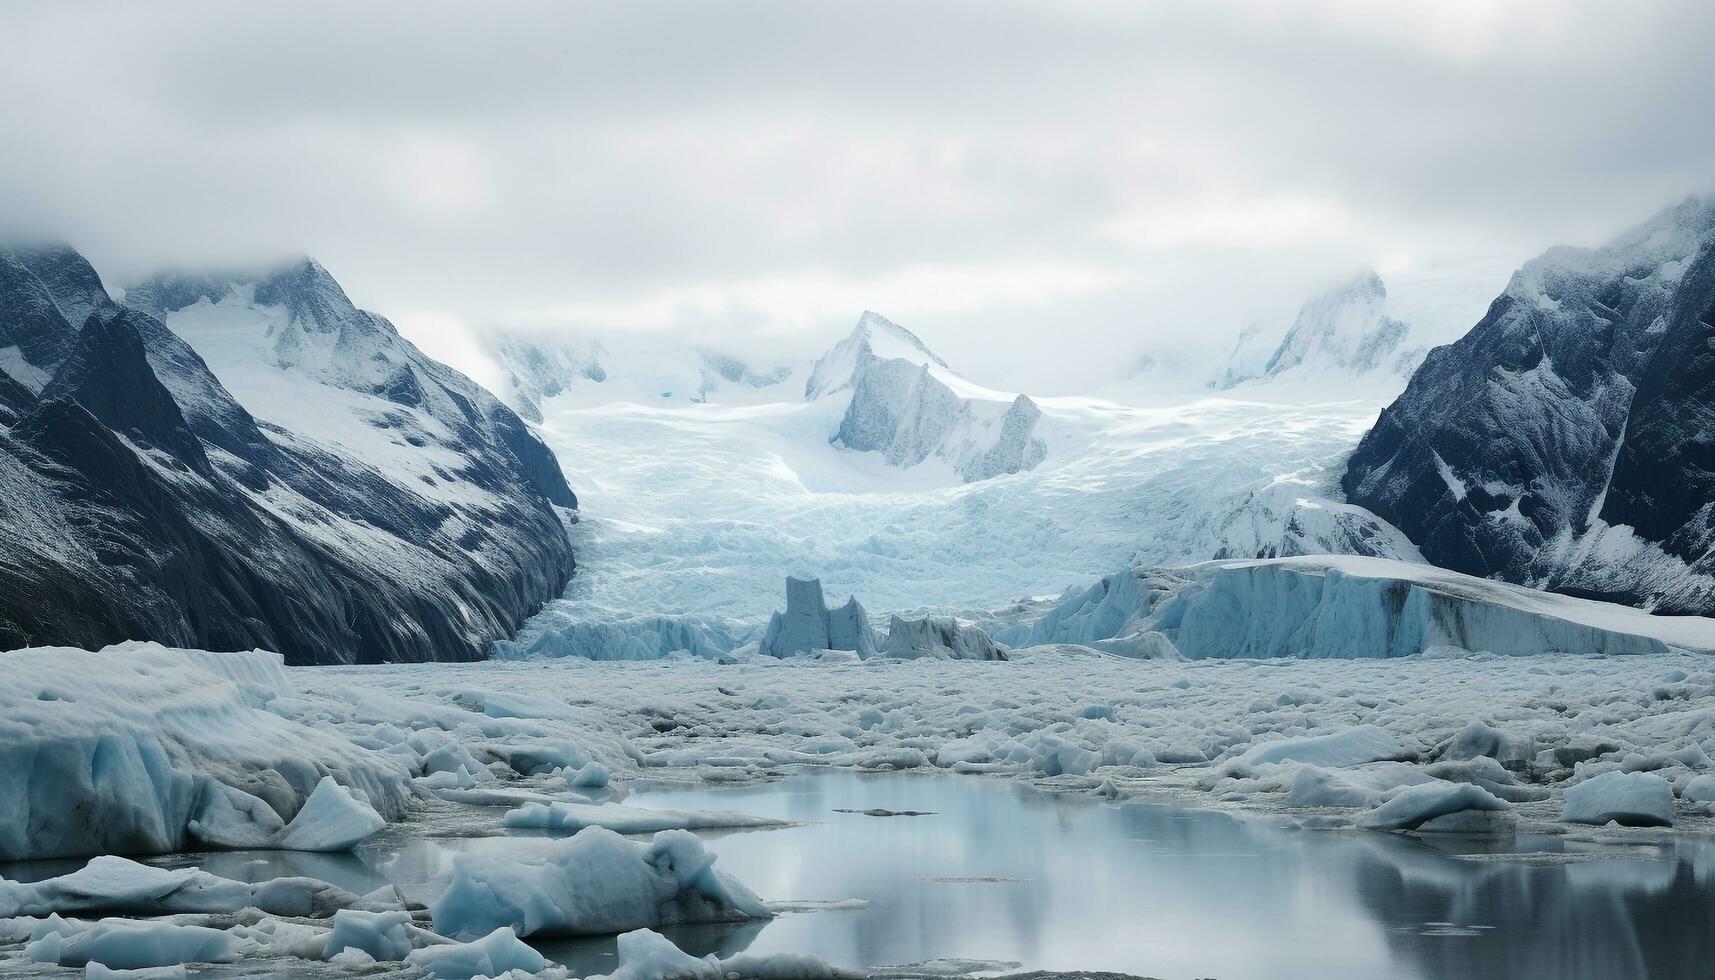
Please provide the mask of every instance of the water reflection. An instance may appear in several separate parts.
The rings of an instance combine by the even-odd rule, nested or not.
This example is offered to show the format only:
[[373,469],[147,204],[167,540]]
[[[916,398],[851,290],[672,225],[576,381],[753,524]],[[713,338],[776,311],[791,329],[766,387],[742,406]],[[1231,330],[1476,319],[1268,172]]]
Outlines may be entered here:
[[[1555,837],[1417,839],[1383,834],[1303,831],[1289,820],[1059,797],[992,780],[917,773],[880,775],[813,770],[764,787],[641,789],[633,805],[738,810],[801,822],[786,829],[706,835],[720,863],[768,900],[811,903],[864,899],[863,908],[788,912],[770,922],[673,930],[669,937],[695,955],[778,951],[813,952],[846,967],[875,967],[940,958],[1016,961],[1026,969],[1099,969],[1167,977],[1277,978],[1324,977],[1526,978],[1703,977],[1715,961],[1715,843],[1687,838],[1644,851],[1582,848]],[[251,852],[172,856],[159,863],[202,866],[220,875],[252,881],[289,874],[322,878],[359,894],[394,883],[411,898],[428,902],[444,888],[455,853],[528,861],[554,840],[538,834],[428,838],[422,824],[391,827],[352,855]],[[614,940],[542,940],[542,951],[582,975],[613,970]],[[73,870],[81,861],[0,866],[0,876],[29,879]],[[494,831],[498,811],[464,812],[428,824]],[[932,815],[879,817],[836,810],[932,810]]]
[[[866,910],[784,915],[755,936],[752,951],[810,950],[847,965],[869,967],[941,957],[1017,960],[1030,969],[1103,969],[1163,976],[1278,977],[1700,977],[1709,975],[1715,943],[1715,847],[1686,840],[1655,853],[1573,854],[1555,837],[1415,839],[1390,835],[1304,831],[1285,820],[1137,805],[1114,806],[1035,792],[993,781],[913,774],[874,776],[833,772],[804,774],[765,788],[642,791],[630,802],[639,805],[736,809],[814,822],[786,830],[729,837],[716,847],[721,863],[772,900],[867,899]],[[937,811],[928,817],[873,817],[832,811],[873,807]],[[1492,859],[1496,851],[1531,853],[1530,861]]]

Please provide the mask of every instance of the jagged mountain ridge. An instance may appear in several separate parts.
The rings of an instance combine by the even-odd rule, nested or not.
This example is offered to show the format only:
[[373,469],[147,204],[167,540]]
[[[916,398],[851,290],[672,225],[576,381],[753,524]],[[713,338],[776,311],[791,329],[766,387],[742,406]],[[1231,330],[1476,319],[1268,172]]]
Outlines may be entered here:
[[1691,199],[1598,249],[1555,248],[1520,268],[1480,322],[1461,340],[1431,352],[1402,395],[1384,411],[1351,457],[1342,483],[1349,498],[1405,530],[1431,561],[1459,571],[1675,611],[1715,613],[1715,569],[1712,561],[1715,454],[1707,441],[1715,415],[1715,360],[1707,340],[1715,322],[1715,203]]
[[[11,532],[0,550],[0,646],[61,643],[94,648],[129,637],[211,649],[274,648],[294,663],[476,658],[562,588],[573,567],[570,545],[553,500],[574,501],[552,456],[514,414],[459,374],[420,355],[379,318],[355,310],[326,272],[308,261],[255,280],[255,289],[291,311],[300,328],[351,347],[366,336],[369,355],[357,374],[312,376],[279,366],[280,388],[308,407],[327,400],[336,389],[386,409],[355,421],[382,438],[398,437],[398,456],[434,455],[446,481],[435,489],[377,458],[252,415],[192,346],[147,312],[112,301],[89,264],[69,248],[0,251],[0,294],[15,300],[0,313],[0,330],[16,326],[17,297],[25,297],[37,342],[27,379],[0,373],[0,522]],[[178,302],[209,304],[210,278],[197,288],[133,290],[162,313]],[[66,313],[87,315],[75,328]]]

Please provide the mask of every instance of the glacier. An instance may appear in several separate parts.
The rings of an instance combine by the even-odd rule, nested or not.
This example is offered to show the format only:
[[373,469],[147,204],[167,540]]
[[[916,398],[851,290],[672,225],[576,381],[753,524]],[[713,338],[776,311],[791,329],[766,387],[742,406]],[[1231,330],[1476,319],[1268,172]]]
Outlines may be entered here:
[[1049,597],[1133,563],[1181,564],[1215,558],[1250,558],[1338,552],[1417,560],[1418,550],[1403,534],[1364,510],[1337,500],[1337,468],[1381,405],[1374,401],[1279,404],[1225,396],[1155,409],[1095,398],[1041,399],[1039,430],[1059,447],[1032,469],[967,484],[937,459],[900,471],[875,454],[836,452],[825,441],[844,413],[839,397],[732,404],[582,403],[563,395],[545,402],[542,435],[559,455],[602,477],[580,484],[580,519],[569,531],[581,565],[565,594],[496,648],[497,656],[667,656],[683,649],[704,658],[760,641],[770,614],[779,608],[780,575],[820,579],[831,594],[858,596],[876,627],[895,612],[907,618],[956,616],[981,623],[994,610],[1026,597]]
[[1659,616],[1607,603],[1550,594],[1414,563],[1360,556],[1302,556],[1290,558],[1212,562],[1180,568],[1138,567],[1109,576],[1087,590],[1074,592],[1028,625],[1020,624],[998,634],[1004,641],[1026,646],[1054,643],[1078,643],[1141,656],[1164,648],[1184,657],[1265,657],[1323,658],[1402,657],[1444,649],[1526,656],[1558,651],[1623,655],[1661,653],[1671,647],[1715,650],[1715,623],[1701,618]]

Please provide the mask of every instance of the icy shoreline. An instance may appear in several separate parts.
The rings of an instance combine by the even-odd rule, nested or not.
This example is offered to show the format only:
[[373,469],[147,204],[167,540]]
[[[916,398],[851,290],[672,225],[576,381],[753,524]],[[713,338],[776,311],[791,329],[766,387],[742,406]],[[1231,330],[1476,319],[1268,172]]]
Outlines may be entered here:
[[[632,860],[611,832],[772,825],[742,814],[642,809],[624,804],[626,784],[640,780],[712,785],[770,782],[804,766],[971,774],[1088,796],[1284,815],[1306,829],[1557,835],[1590,842],[1648,843],[1714,831],[1715,672],[1705,656],[1675,651],[1627,656],[1426,655],[1371,660],[1138,660],[1069,644],[1015,650],[1011,661],[759,659],[745,663],[552,661],[285,669],[258,654],[213,660],[232,682],[202,664],[210,658],[145,648],[83,655],[159,688],[142,703],[122,684],[105,709],[86,687],[80,707],[98,725],[129,717],[139,745],[168,734],[162,756],[179,768],[167,785],[203,788],[163,799],[162,826],[200,818],[213,789],[256,777],[233,744],[291,759],[301,774],[300,809],[332,761],[381,781],[357,795],[400,801],[386,811],[433,831],[452,814],[485,813],[480,826],[439,828],[455,834],[504,835],[507,827],[541,827],[608,840],[605,862]],[[484,944],[494,928],[617,929],[675,920],[611,919],[601,903],[542,878],[540,868],[476,862],[460,892],[442,901],[449,929]],[[688,835],[655,848],[676,876],[748,915],[762,906],[702,876],[707,860]],[[303,941],[303,934],[252,916],[240,943],[196,946],[226,956]],[[69,945],[78,926],[39,951],[73,957],[118,928]],[[438,942],[408,931],[386,942],[400,956]],[[49,921],[14,919],[9,933],[40,942]],[[25,692],[43,711],[67,706],[50,686]],[[484,896],[501,887],[521,890],[494,906]],[[366,916],[378,898],[341,900]],[[149,711],[163,711],[160,732],[145,731]],[[215,737],[249,729],[261,734],[239,742]],[[168,833],[155,851],[187,847]],[[33,916],[55,911],[39,901],[26,907]],[[684,908],[718,917],[697,898]],[[17,783],[26,801],[40,780]]]

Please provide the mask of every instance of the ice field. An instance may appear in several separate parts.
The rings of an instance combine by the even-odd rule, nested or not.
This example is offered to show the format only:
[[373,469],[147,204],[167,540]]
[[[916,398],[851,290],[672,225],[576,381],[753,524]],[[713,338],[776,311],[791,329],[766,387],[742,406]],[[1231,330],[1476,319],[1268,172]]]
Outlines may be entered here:
[[577,479],[582,512],[574,536],[581,565],[564,601],[553,604],[500,652],[564,653],[553,633],[667,615],[725,632],[735,645],[756,637],[780,602],[782,576],[820,577],[831,601],[854,595],[883,623],[888,612],[918,610],[969,612],[1084,585],[1133,562],[1180,563],[1227,555],[1247,557],[1284,540],[1307,552],[1336,550],[1352,528],[1378,526],[1377,553],[1414,557],[1411,543],[1362,512],[1325,499],[1329,474],[1381,407],[1373,400],[1292,406],[1216,398],[1182,406],[1143,408],[1102,399],[1040,399],[1048,456],[1036,469],[964,485],[929,462],[905,471],[889,467],[875,454],[840,451],[828,445],[839,404],[782,401],[740,406],[548,403],[544,437]]
[[[111,675],[98,698],[65,690],[66,651],[18,652],[21,685],[0,695],[1,716],[48,729],[100,782],[48,778],[80,767],[8,736],[8,827],[42,827],[46,814],[79,811],[110,835],[7,837],[0,887],[0,971],[40,971],[91,961],[151,966],[205,959],[295,976],[409,969],[412,975],[461,976],[468,963],[609,973],[582,935],[664,929],[690,950],[751,976],[818,975],[975,953],[958,930],[860,942],[867,900],[918,903],[979,877],[1048,877],[973,859],[994,846],[987,838],[905,837],[901,847],[969,847],[971,858],[915,878],[839,876],[853,894],[829,894],[761,859],[796,840],[793,824],[848,820],[838,809],[965,812],[965,792],[880,783],[809,811],[790,802],[819,771],[1025,786],[1116,813],[1123,826],[1201,827],[1160,859],[1206,870],[1123,883],[1131,905],[1079,906],[1031,899],[1047,926],[1123,932],[1135,904],[1183,901],[1165,882],[1203,891],[1233,848],[1325,854],[1269,873],[1282,894],[1348,873],[1401,875],[1410,901],[1379,906],[1362,890],[1344,908],[1356,959],[1330,965],[1330,976],[1357,976],[1385,961],[1402,975],[1449,976],[1498,956],[1517,975],[1570,975],[1649,962],[1687,968],[1708,902],[1689,893],[1709,878],[1699,842],[1715,828],[1715,677],[1704,654],[1433,656],[1352,660],[1139,660],[1054,644],[1015,652],[1013,661],[757,659],[745,663],[544,661],[283,670],[267,655],[184,655],[139,645],[98,655]],[[1585,919],[1618,931],[1599,958],[1556,954],[1523,938],[1458,946],[1441,941],[1549,917],[1568,931]],[[1061,933],[1032,944],[995,941],[985,962],[1071,965]],[[1164,939],[1159,950],[1112,945],[1112,968],[1220,961]],[[1618,897],[1669,904],[1673,929],[1640,946],[1643,921],[1614,915]],[[670,953],[641,933],[614,948],[619,966]],[[1127,810],[1134,803],[1250,814],[1259,826],[1184,813]],[[278,807],[306,839],[254,838]],[[317,805],[328,766],[342,785],[340,806]],[[1244,975],[1291,976],[1295,959],[1286,954]],[[137,860],[82,857],[98,849],[142,852]],[[344,833],[380,811],[400,822]],[[1528,899],[1499,902],[1495,889],[1524,888]],[[945,821],[939,814],[859,819]],[[947,975],[998,967],[967,963]]]

